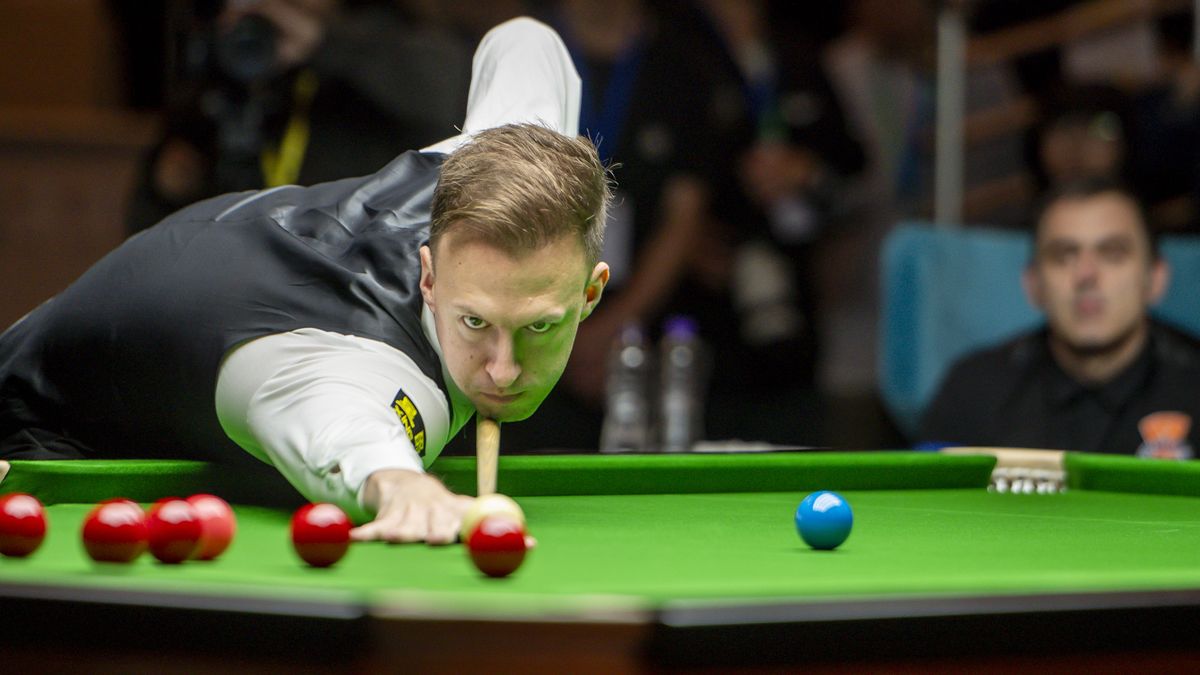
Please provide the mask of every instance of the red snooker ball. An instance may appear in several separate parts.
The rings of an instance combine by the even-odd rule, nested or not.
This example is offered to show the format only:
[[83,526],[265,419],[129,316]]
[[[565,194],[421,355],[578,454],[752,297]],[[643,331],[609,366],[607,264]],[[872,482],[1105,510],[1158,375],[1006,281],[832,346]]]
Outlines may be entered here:
[[114,499],[102,502],[90,512],[85,519],[82,531],[82,538],[85,549],[92,559],[101,562],[129,563],[136,559],[146,550],[148,534],[145,513],[139,505],[127,499]]
[[0,554],[11,557],[26,557],[39,548],[45,537],[47,526],[44,510],[41,503],[33,496],[23,493],[11,493],[0,497]]
[[193,558],[200,560],[214,560],[228,548],[236,532],[236,517],[230,505],[219,497],[209,494],[197,494],[186,499],[196,510],[200,518],[202,531],[197,549],[193,554]]
[[147,517],[148,544],[151,554],[161,562],[171,564],[180,563],[192,556],[198,547],[202,532],[202,524],[196,509],[186,500],[175,498],[167,498],[159,501],[152,506]]
[[352,525],[347,515],[338,506],[328,503],[307,504],[296,511],[291,522],[291,537],[295,551],[304,562],[314,567],[328,567],[339,561],[347,553],[350,543],[350,532]]
[[482,519],[468,537],[466,544],[470,556],[476,568],[490,577],[505,577],[519,568],[526,556],[527,550],[526,530],[520,522],[504,516],[489,516]]

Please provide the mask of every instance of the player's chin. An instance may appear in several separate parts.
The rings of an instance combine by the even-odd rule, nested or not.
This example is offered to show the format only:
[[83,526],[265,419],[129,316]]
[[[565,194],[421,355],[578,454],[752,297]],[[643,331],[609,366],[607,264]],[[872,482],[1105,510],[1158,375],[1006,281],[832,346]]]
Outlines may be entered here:
[[1100,355],[1108,353],[1119,347],[1122,342],[1121,335],[1110,331],[1078,331],[1067,340],[1072,350],[1077,354],[1082,356],[1093,355]]
[[531,417],[538,407],[524,403],[523,405],[513,406],[499,414],[495,419],[502,422],[517,422],[522,421]]
[[531,404],[524,400],[519,400],[509,404],[499,405],[486,400],[476,402],[475,408],[478,415],[501,423],[522,421],[531,416],[538,406]]

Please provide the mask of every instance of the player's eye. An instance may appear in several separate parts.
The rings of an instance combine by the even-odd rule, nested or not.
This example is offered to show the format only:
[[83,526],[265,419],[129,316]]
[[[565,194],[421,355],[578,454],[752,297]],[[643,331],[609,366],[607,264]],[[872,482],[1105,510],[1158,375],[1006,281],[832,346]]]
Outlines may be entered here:
[[546,321],[537,321],[527,326],[527,328],[530,332],[537,333],[547,333],[554,325],[553,323]]
[[1077,248],[1066,245],[1052,245],[1045,246],[1042,252],[1043,259],[1050,264],[1055,265],[1064,265],[1071,261],[1077,252]]
[[462,321],[469,329],[476,330],[480,330],[487,327],[489,324],[484,320],[478,317],[468,315],[463,317]]
[[1130,257],[1131,251],[1131,247],[1127,242],[1121,241],[1115,241],[1113,242],[1107,242],[1100,247],[1100,253],[1102,258],[1106,261],[1112,263],[1120,263]]

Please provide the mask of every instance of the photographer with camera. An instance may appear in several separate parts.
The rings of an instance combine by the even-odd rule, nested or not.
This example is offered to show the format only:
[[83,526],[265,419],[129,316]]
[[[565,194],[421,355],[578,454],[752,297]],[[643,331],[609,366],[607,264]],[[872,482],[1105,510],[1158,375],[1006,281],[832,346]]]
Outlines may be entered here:
[[470,48],[461,39],[415,13],[404,11],[399,2],[343,3],[339,0],[229,0],[190,4],[184,16],[171,16],[177,49],[175,78],[180,81],[168,105],[163,137],[150,154],[130,207],[129,231],[138,232],[185,205],[221,193],[291,184],[304,185],[371,173],[408,148],[421,147],[446,136],[464,113],[470,70]]

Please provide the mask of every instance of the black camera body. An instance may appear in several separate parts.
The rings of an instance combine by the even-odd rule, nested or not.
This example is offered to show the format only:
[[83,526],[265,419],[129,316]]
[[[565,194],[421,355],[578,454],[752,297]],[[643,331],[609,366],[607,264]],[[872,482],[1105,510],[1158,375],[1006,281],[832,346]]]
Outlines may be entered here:
[[219,18],[228,4],[247,0],[177,0],[169,17],[174,40],[172,77],[176,103],[207,122],[205,126],[211,127],[212,156],[222,158],[217,164],[214,178],[217,190],[224,192],[259,187],[262,181],[259,159],[265,140],[267,120],[285,107],[287,99],[280,84],[281,72],[277,64],[278,29],[271,21],[257,14],[247,14],[231,25],[223,25]]
[[221,26],[220,16],[229,4],[236,2],[243,6],[247,4],[245,0],[198,0],[194,2],[181,2],[177,0],[170,15],[170,31],[175,37],[176,76],[186,80],[212,80],[223,79],[245,86],[267,79],[276,72],[278,29],[265,17],[254,14],[244,16],[231,26]]

